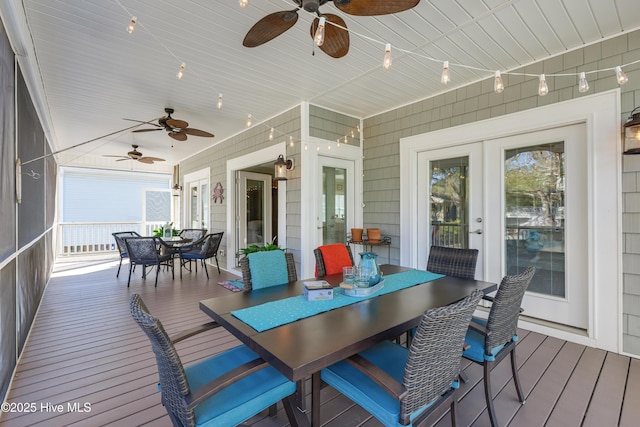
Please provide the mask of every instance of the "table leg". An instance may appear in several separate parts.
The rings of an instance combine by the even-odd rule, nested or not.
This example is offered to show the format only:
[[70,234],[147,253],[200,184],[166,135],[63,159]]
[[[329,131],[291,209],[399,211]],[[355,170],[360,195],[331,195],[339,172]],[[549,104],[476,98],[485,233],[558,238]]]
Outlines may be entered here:
[[311,425],[313,427],[320,427],[320,397],[321,381],[320,372],[315,372],[317,373],[312,374],[312,402]]
[[306,397],[306,382],[303,378],[303,380],[298,380],[297,383],[295,398],[296,402],[296,406],[301,412],[305,413],[307,412]]

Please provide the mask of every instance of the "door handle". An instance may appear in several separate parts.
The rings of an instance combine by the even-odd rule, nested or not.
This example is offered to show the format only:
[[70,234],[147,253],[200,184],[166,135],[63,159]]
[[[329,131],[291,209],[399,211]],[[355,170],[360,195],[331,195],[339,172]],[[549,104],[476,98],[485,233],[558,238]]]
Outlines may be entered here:
[[482,229],[479,229],[469,232],[469,234],[477,234],[481,235],[483,232],[483,230]]

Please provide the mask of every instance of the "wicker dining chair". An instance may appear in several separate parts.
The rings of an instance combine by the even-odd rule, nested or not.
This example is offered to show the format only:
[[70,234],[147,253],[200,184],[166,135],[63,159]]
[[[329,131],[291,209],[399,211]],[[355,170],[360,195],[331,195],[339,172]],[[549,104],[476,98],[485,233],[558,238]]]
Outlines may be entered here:
[[142,277],[146,280],[146,270],[147,266],[156,266],[155,286],[157,287],[158,275],[161,266],[166,266],[171,269],[173,279],[174,277],[174,265],[173,261],[174,257],[173,249],[162,242],[162,240],[156,237],[132,237],[125,239],[125,242],[130,262],[129,275],[127,287],[130,286],[131,275],[133,268],[137,265],[142,265]]
[[218,273],[220,273],[219,261],[217,257],[220,244],[224,233],[220,232],[218,233],[208,234],[199,240],[191,244],[183,246],[178,248],[178,252],[180,261],[180,278],[182,278],[182,268],[189,265],[188,270],[191,271],[190,265],[191,261],[195,261],[195,269],[197,274],[197,265],[199,260],[206,272],[207,279],[209,279],[208,271],[206,263],[206,259],[215,258]]
[[321,370],[321,379],[366,410],[385,426],[420,425],[430,418],[435,421],[449,410],[453,427],[455,426],[458,379],[465,336],[472,315],[482,295],[481,291],[477,290],[463,300],[448,306],[431,309],[425,312],[418,326],[416,334],[409,348],[388,341],[384,341],[345,360]]
[[426,269],[430,272],[463,278],[474,279],[475,275],[478,253],[478,249],[466,249],[454,248],[432,245],[430,250]]
[[116,276],[118,278],[121,267],[123,259],[128,258],[127,248],[125,243],[125,239],[131,237],[141,237],[141,235],[134,231],[126,231],[122,232],[116,232],[112,233],[118,249],[120,257],[120,261]]
[[183,229],[178,233],[179,237],[181,237],[185,239],[188,239],[193,242],[197,241],[201,239],[206,235],[207,231],[207,229]]
[[355,265],[354,264],[352,252],[349,245],[347,245],[340,243],[335,243],[321,246],[313,250],[316,262],[316,277],[323,277],[329,274],[342,274],[342,267]]
[[292,426],[298,425],[292,402],[292,398],[296,390],[296,384],[288,380],[245,345],[235,347],[184,368],[174,344],[198,334],[221,326],[214,321],[169,337],[160,321],[150,314],[139,294],[133,294],[130,299],[130,310],[133,318],[149,338],[157,363],[162,404],[165,408],[174,426],[192,427],[197,426],[235,426],[282,400],[289,421]]
[[297,281],[297,273],[294,258],[292,253],[279,251],[266,251],[251,253],[239,260],[245,290],[252,290],[254,287],[255,276],[255,269],[251,268],[250,259],[259,260],[262,258],[270,258],[273,256],[277,256],[282,252],[284,256],[283,264],[274,264],[270,266],[269,271],[266,271],[262,274],[271,275],[275,271],[282,271],[286,268],[286,280],[271,280],[260,277],[260,282],[269,282],[271,283],[261,287],[274,286]]
[[517,324],[524,294],[535,273],[535,267],[530,266],[521,273],[516,275],[505,276],[502,280],[495,296],[488,299],[493,300],[488,319],[472,318],[465,340],[469,347],[462,356],[476,363],[483,365],[484,371],[484,383],[486,404],[492,426],[498,426],[491,393],[490,375],[491,367],[498,363],[509,354],[511,358],[512,375],[520,402],[525,404],[525,398],[520,385],[516,361]]

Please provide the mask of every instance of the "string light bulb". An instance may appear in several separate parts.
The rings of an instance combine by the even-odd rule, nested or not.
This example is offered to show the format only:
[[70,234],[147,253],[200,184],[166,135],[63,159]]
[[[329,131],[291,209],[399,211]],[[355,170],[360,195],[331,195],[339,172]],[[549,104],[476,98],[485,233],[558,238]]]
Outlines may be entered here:
[[183,78],[184,72],[186,68],[186,63],[183,62],[180,66],[179,70],[177,71],[176,76],[179,80]]
[[383,67],[388,70],[391,67],[392,63],[391,48],[391,44],[387,42],[385,49],[385,53],[383,61]]
[[617,80],[620,85],[624,84],[628,82],[628,78],[627,76],[622,70],[620,66],[616,66],[615,68],[616,76]]
[[494,82],[494,92],[497,93],[502,93],[504,90],[504,84],[501,75],[500,71],[496,71],[495,73]]
[[585,72],[580,72],[579,77],[579,82],[578,89],[580,93],[584,93],[588,91],[589,90],[589,86],[587,81],[586,78]]
[[548,94],[548,87],[546,81],[545,74],[541,74],[539,77],[539,82],[538,95],[540,96],[544,96]]
[[359,134],[360,132],[360,127],[358,124],[356,127],[356,130]]
[[217,107],[218,109],[222,109],[223,103],[222,98],[223,100],[223,95],[221,92],[218,96]]
[[347,144],[348,144],[348,140],[346,135],[344,138],[344,143]]
[[320,47],[321,46],[323,45],[325,36],[325,28],[326,18],[324,17],[320,17],[318,26],[315,33],[314,38],[316,46]]
[[132,16],[127,28],[128,33],[131,34],[135,31],[135,26],[137,22],[137,18],[136,16]]
[[441,77],[441,83],[445,85],[447,85],[451,80],[450,70],[449,67],[449,62],[444,60],[443,65]]
[[294,147],[294,143],[293,136],[290,136],[289,139],[289,145],[290,147]]
[[247,128],[251,127],[252,123],[252,116],[250,113],[247,117],[246,122],[246,126]]
[[249,2],[249,0],[239,0],[239,4],[241,8],[246,8],[248,6]]

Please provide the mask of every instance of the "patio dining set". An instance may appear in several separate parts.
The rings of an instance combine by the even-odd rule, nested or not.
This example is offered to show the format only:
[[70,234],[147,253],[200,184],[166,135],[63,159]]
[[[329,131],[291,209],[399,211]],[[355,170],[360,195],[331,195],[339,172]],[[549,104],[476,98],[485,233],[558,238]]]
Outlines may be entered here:
[[207,229],[184,229],[176,236],[164,238],[153,236],[142,236],[135,231],[127,231],[112,233],[117,245],[120,256],[120,262],[116,276],[119,277],[123,259],[129,259],[129,275],[127,284],[129,288],[132,273],[139,264],[142,268],[142,278],[146,279],[147,267],[156,268],[155,286],[157,287],[158,274],[162,266],[170,270],[174,279],[174,262],[177,258],[179,262],[181,279],[183,267],[192,272],[192,263],[194,263],[196,273],[198,262],[203,266],[208,280],[209,276],[206,261],[211,258],[215,259],[218,272],[220,271],[217,255],[222,238],[223,232],[207,234]]

